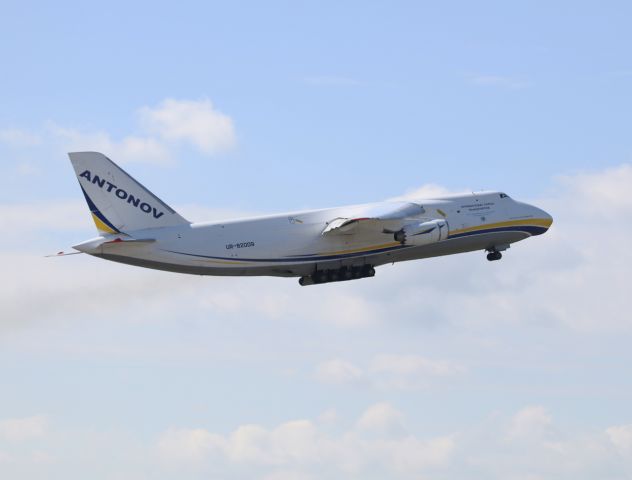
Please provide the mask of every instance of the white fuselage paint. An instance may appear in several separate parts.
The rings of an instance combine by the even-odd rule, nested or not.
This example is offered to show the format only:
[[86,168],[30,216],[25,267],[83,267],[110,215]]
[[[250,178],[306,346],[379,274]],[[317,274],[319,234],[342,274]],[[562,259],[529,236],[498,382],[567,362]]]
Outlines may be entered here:
[[206,275],[256,275],[297,276],[308,275],[317,270],[338,268],[343,266],[380,265],[388,263],[486,249],[506,249],[510,244],[545,232],[552,223],[551,216],[539,208],[516,201],[498,192],[483,192],[433,199],[412,201],[424,207],[425,213],[418,216],[392,222],[388,230],[397,230],[410,223],[445,218],[450,229],[447,239],[425,246],[407,246],[395,241],[392,233],[386,233],[361,224],[349,234],[321,235],[329,222],[340,217],[351,217],[368,209],[366,205],[297,212],[219,222],[207,222],[126,232],[130,238],[155,240],[150,242],[111,242],[122,235],[107,235],[76,245],[76,249],[102,258],[129,264],[177,272]]

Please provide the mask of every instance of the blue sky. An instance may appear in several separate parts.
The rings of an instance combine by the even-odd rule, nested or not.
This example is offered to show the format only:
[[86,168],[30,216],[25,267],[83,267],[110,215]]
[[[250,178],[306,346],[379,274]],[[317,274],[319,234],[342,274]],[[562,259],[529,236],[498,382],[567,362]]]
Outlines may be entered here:
[[[551,175],[617,164],[629,158],[631,148],[625,140],[631,108],[627,9],[614,3],[596,8],[590,4],[537,2],[458,3],[441,7],[416,2],[392,5],[365,2],[261,4],[166,5],[113,3],[103,10],[81,4],[34,5],[9,2],[2,19],[3,96],[0,123],[17,128],[42,129],[49,122],[86,131],[106,130],[116,139],[138,130],[135,111],[168,98],[196,100],[206,98],[234,120],[239,141],[236,149],[208,159],[194,151],[179,151],[177,176],[148,168],[138,175],[179,201],[218,205],[235,186],[227,178],[247,184],[253,200],[236,199],[239,208],[275,210],[291,207],[330,205],[390,196],[423,183],[442,182],[456,188],[502,188],[523,196],[543,191]],[[64,159],[43,151],[33,161],[63,165]],[[65,197],[65,188],[54,195]]]
[[[50,477],[116,479],[195,478],[285,480],[320,478],[598,478],[621,479],[632,477],[632,399],[628,278],[632,260],[627,247],[631,229],[632,142],[629,133],[632,108],[631,9],[627,2],[383,2],[110,3],[106,4],[3,2],[0,20],[0,172],[1,259],[5,273],[0,296],[0,376],[5,380],[0,399],[0,477],[34,479]],[[65,151],[98,148],[191,220],[381,200],[413,191],[499,189],[550,210],[556,221],[548,234],[514,246],[501,261],[490,264],[478,253],[382,267],[374,279],[302,289],[293,280],[200,278],[144,270],[85,257],[41,258],[95,234]]]

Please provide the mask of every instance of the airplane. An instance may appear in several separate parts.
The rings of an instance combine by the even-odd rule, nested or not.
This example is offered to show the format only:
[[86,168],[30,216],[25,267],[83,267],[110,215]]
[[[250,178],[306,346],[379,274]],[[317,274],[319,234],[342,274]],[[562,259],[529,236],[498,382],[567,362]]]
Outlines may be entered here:
[[375,267],[386,264],[480,250],[487,252],[487,261],[498,261],[511,244],[546,232],[552,224],[552,217],[542,209],[513,199],[503,192],[488,191],[405,201],[391,201],[221,221],[189,222],[100,152],[72,152],[69,157],[100,236],[72,246],[78,252],[121,263],[167,271],[201,275],[298,277],[301,286],[371,277],[375,275]]

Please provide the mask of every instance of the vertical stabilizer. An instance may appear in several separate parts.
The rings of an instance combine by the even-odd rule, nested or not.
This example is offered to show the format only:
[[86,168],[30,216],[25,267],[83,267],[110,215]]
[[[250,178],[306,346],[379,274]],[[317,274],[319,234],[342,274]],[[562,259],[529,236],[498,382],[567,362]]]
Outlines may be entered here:
[[186,220],[103,154],[95,152],[77,152],[68,154],[87,202],[96,226],[100,233],[118,233],[151,228],[168,227],[189,224]]

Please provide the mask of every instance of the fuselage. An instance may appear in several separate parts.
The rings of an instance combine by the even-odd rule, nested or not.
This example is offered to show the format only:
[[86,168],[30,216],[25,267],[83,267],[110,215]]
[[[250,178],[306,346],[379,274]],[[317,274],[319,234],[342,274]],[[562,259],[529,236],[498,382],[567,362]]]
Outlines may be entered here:
[[[360,226],[351,234],[323,235],[324,231],[333,219],[359,215],[371,208],[379,207],[388,203],[359,205],[288,213],[218,222],[206,222],[125,232],[138,241],[116,241],[115,235],[99,237],[75,246],[78,250],[113,261],[175,272],[205,275],[236,275],[306,276],[318,271],[334,271],[369,266],[373,267],[389,263],[478,250],[501,251],[513,243],[546,232],[552,222],[551,216],[537,207],[516,201],[501,192],[481,192],[430,199],[409,200],[423,207],[423,213],[412,217],[391,222],[390,228],[378,229]],[[407,223],[428,221],[434,219],[446,220],[448,231],[446,238],[427,245],[408,245],[394,239],[393,232]]]

